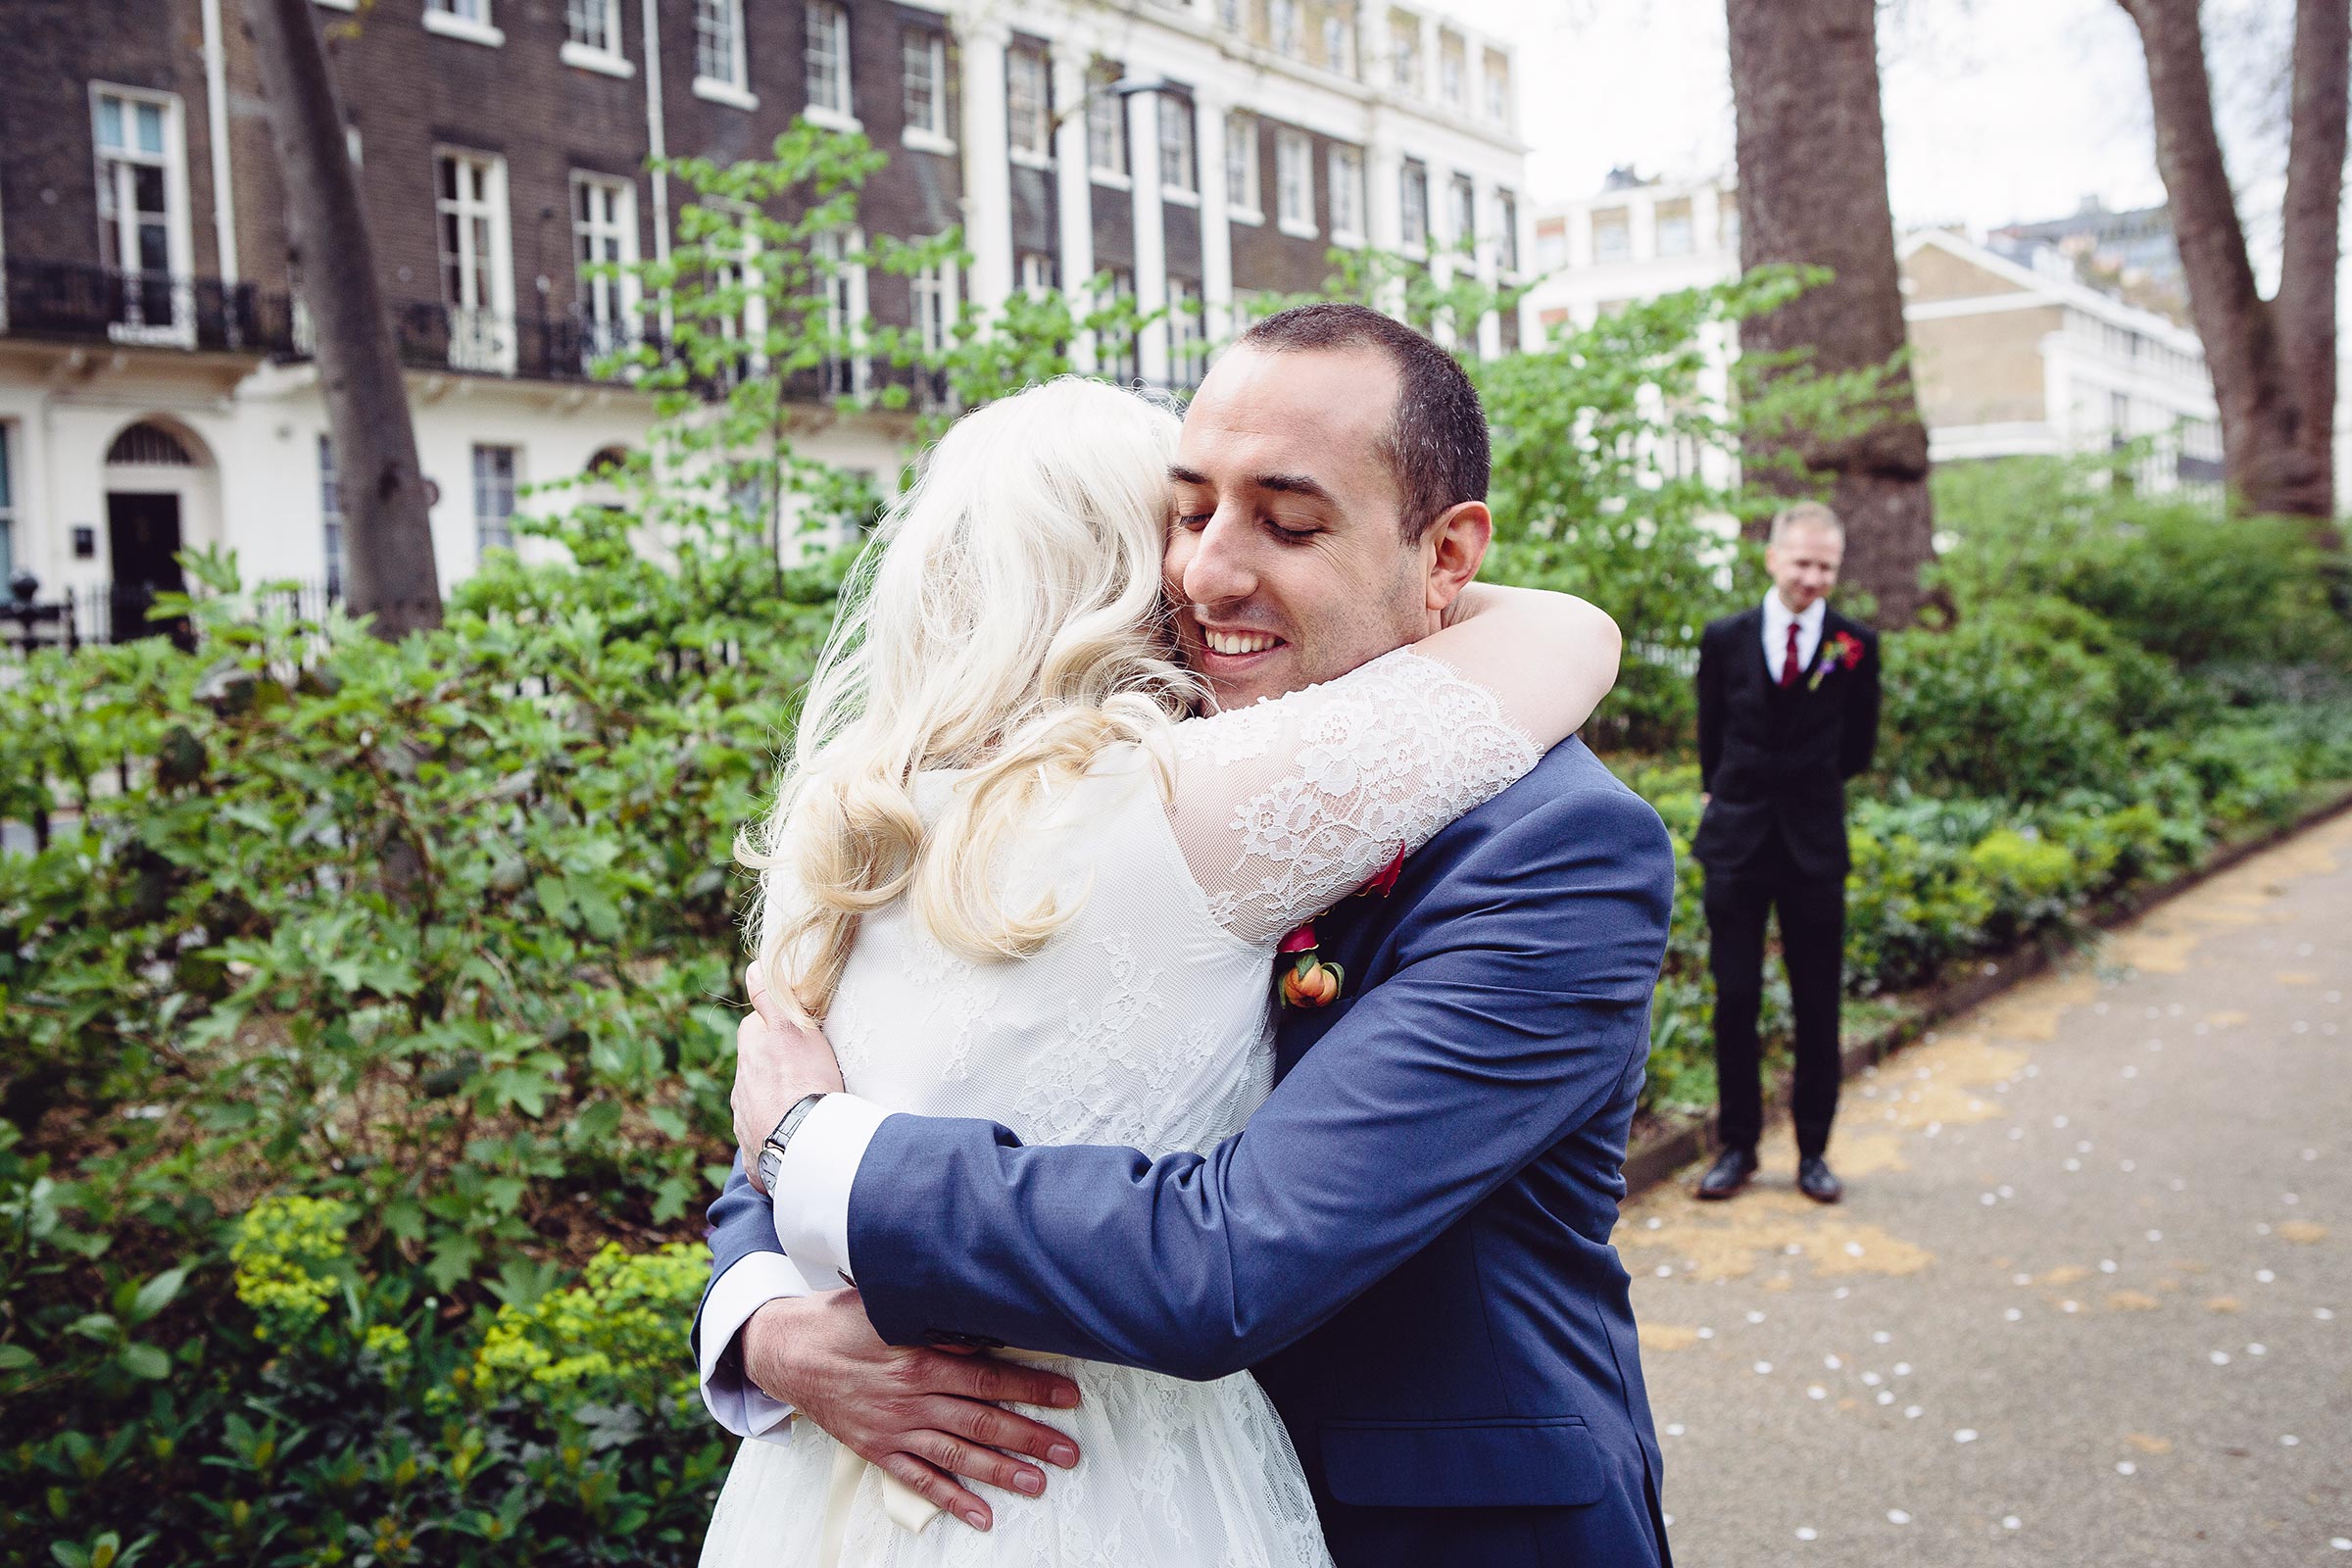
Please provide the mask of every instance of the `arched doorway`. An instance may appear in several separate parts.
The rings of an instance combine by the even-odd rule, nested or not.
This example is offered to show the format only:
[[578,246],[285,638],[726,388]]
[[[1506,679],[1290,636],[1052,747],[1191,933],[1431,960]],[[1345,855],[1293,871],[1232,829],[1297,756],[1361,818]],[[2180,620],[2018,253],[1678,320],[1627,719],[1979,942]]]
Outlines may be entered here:
[[187,583],[177,555],[192,545],[218,536],[213,510],[215,476],[209,451],[194,433],[175,421],[151,416],[124,427],[108,447],[104,471],[110,582],[106,635],[114,641],[167,633],[183,642],[189,633],[183,621],[150,621],[147,612],[160,594],[186,592]]

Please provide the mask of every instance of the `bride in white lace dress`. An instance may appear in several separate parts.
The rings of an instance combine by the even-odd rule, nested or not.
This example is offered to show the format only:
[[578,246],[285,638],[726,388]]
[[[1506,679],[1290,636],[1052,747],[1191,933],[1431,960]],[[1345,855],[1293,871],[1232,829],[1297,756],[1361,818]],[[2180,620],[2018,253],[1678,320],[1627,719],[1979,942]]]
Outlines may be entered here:
[[[1191,718],[1199,689],[1175,662],[1159,587],[1176,419],[1135,396],[1093,383],[1064,380],[1003,400],[958,423],[892,517],[807,699],[797,752],[764,845],[761,953],[774,988],[823,1024],[853,1093],[898,1110],[993,1118],[1028,1141],[1203,1151],[1239,1130],[1269,1090],[1276,951],[1283,938],[1523,774],[1585,718],[1614,676],[1618,637],[1603,614],[1564,596],[1474,586],[1445,630],[1332,681],[1241,710]],[[1272,1405],[1247,1374],[1200,1384],[1115,1365],[1054,1361],[1083,1391],[1076,1410],[1055,1413],[1085,1456],[1037,1499],[1000,1493],[990,1534],[946,1520],[801,1418],[742,1446],[705,1544],[706,1568],[950,1564],[1288,1565],[1328,1563],[1303,1475]]]

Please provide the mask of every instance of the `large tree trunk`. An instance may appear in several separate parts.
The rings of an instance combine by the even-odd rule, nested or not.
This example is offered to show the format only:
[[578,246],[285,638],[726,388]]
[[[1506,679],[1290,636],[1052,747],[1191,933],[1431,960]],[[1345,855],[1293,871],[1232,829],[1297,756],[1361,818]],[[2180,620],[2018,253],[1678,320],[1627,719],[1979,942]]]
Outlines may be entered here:
[[[1884,366],[1907,346],[1887,185],[1875,33],[1876,0],[1728,0],[1730,62],[1735,95],[1742,267],[1800,263],[1831,268],[1834,281],[1740,328],[1742,348],[1765,353],[1806,350],[1815,368],[1829,373]],[[1876,596],[1882,619],[1897,626],[1911,620],[1921,604],[1920,568],[1932,558],[1933,515],[1928,488],[1928,441],[1907,367],[1897,367],[1886,382],[1883,418],[1851,440],[1810,442],[1799,452],[1808,470],[1836,475],[1832,503],[1846,525],[1846,577]]]
[[390,641],[442,623],[442,613],[425,493],[408,400],[374,269],[373,252],[328,68],[314,19],[314,0],[245,0],[244,6],[287,192],[287,220],[304,298],[313,319],[319,374],[336,452],[344,515],[348,605],[355,613],[373,614],[372,631]]
[[2248,511],[2331,519],[2338,223],[2345,154],[2348,49],[2352,49],[2352,0],[2299,0],[2294,43],[2291,124],[2280,284],[2275,301],[2265,302],[2258,291],[2215,125],[2197,0],[2120,0],[2139,30],[2147,63],[2159,172],[2166,186],[2194,321],[2215,385],[2229,482],[2234,501]]

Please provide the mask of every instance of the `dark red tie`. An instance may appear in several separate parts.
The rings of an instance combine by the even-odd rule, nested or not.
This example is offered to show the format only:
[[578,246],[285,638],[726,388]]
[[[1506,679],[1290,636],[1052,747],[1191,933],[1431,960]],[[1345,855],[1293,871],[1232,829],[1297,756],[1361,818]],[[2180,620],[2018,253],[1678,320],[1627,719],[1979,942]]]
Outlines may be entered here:
[[1799,678],[1800,668],[1798,644],[1799,628],[1793,620],[1788,626],[1786,656],[1779,682],[1783,688],[1793,686]]

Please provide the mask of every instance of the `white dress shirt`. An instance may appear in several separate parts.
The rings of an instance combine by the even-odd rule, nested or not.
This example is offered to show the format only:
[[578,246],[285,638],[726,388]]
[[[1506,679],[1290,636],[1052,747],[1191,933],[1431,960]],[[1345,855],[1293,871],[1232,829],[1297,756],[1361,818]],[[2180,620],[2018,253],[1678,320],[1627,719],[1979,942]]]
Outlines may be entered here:
[[721,1370],[719,1359],[752,1316],[769,1300],[842,1287],[851,1275],[847,1231],[850,1192],[868,1144],[887,1112],[871,1102],[847,1094],[831,1094],[812,1106],[791,1138],[775,1185],[774,1217],[777,1236],[788,1256],[754,1251],[737,1261],[714,1283],[703,1307],[698,1370],[706,1406],[723,1428],[741,1437],[783,1441],[793,1406],[769,1396],[736,1367]]
[[1798,665],[1800,672],[1810,670],[1820,645],[1826,620],[1827,600],[1817,599],[1800,614],[1788,611],[1775,588],[1767,593],[1763,602],[1762,638],[1768,672],[1775,683],[1780,682],[1787,658],[1788,629],[1792,623],[1797,629]]

